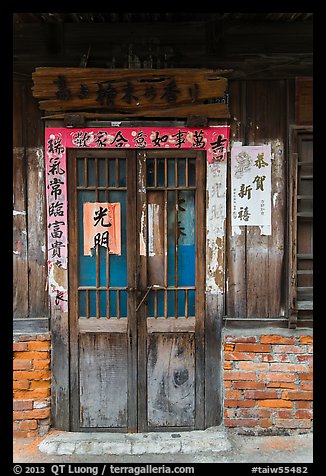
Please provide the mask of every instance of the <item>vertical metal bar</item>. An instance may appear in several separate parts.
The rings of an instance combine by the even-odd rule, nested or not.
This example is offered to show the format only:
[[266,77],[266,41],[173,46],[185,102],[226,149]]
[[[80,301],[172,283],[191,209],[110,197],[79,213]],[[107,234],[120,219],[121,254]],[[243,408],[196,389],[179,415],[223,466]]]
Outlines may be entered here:
[[189,311],[188,310],[188,289],[187,289],[183,292],[185,292],[185,318],[188,318]]
[[185,184],[187,188],[189,185],[189,158],[186,158],[185,175]]
[[156,289],[152,289],[153,292],[154,290],[154,318],[157,318],[158,316],[158,291]]
[[178,159],[175,158],[174,160],[175,174],[175,187],[178,187]]
[[168,162],[167,158],[164,158],[164,187],[166,188],[168,185]]
[[96,290],[96,318],[99,319],[100,317],[100,303],[99,294],[99,290]]
[[107,319],[110,319],[111,318],[110,309],[110,292],[109,288],[107,288],[106,293],[106,315]]
[[167,318],[168,318],[168,291],[166,288],[164,291],[164,317]]
[[88,185],[88,181],[87,164],[87,158],[84,158],[84,186],[87,187]]
[[86,290],[86,318],[89,319],[90,315],[90,299],[89,290]]
[[120,290],[116,290],[116,297],[117,313],[117,319],[120,319]]
[[115,186],[118,187],[119,187],[120,176],[119,165],[119,158],[116,158],[115,161]]
[[110,159],[106,157],[105,160],[105,185],[107,189],[109,185],[109,161]]
[[156,188],[158,185],[158,177],[157,168],[158,170],[157,161],[158,160],[155,156],[154,161],[154,187]]

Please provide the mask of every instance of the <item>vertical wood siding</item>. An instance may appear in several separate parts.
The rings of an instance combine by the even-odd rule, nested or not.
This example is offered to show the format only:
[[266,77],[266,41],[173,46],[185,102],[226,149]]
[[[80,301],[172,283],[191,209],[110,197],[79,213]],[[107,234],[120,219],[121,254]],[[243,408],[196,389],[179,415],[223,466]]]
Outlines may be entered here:
[[227,285],[226,302],[227,306],[226,311],[228,317],[244,318],[249,317],[260,318],[280,317],[285,315],[285,288],[286,270],[285,266],[286,240],[286,149],[287,140],[286,136],[287,118],[287,86],[286,81],[265,81],[230,82],[230,90],[232,124],[231,141],[241,141],[243,145],[259,145],[271,142],[272,152],[272,233],[269,237],[262,235],[259,227],[241,227],[241,234],[231,235],[230,205],[228,209],[227,246],[227,266],[226,273]]
[[38,108],[37,101],[33,98],[31,88],[32,82],[14,81],[13,108],[13,287],[14,291],[13,308],[13,318],[38,317],[48,316],[48,293],[46,288],[47,278],[46,251],[46,230],[44,174],[43,125],[41,119],[41,112]]

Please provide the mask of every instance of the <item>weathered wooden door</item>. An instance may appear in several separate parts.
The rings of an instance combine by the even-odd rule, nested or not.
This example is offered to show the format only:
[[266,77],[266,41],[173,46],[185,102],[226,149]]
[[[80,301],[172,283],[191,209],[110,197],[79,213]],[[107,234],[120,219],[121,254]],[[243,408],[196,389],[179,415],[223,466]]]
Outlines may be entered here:
[[[126,150],[106,151],[94,149],[90,150],[71,150],[69,158],[69,291],[71,403],[71,430],[143,431],[204,428],[204,360],[205,218],[205,157],[203,152],[190,150],[177,151],[157,150]],[[102,204],[102,213],[107,203],[120,203],[120,254],[111,254],[103,242],[86,253],[84,247],[85,203]],[[102,214],[104,226],[109,215]]]

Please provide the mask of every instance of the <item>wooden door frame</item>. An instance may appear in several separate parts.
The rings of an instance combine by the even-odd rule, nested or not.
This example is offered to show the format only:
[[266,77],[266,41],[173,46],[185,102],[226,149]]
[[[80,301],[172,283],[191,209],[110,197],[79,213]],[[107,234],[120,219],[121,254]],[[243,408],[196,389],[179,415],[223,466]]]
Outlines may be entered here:
[[[213,289],[205,283],[205,326],[206,330],[204,339],[205,345],[205,427],[220,425],[222,419],[222,402],[221,335],[224,312],[224,285],[216,285]],[[51,363],[52,378],[51,389],[51,422],[53,427],[70,432],[70,370],[67,364],[70,354],[68,318],[68,312],[61,304],[57,305],[54,301],[54,297],[51,293],[51,280],[49,284],[52,344]],[[69,140],[66,144],[66,138],[71,131],[63,127],[63,121],[50,119],[45,122],[45,154],[48,158],[48,141],[50,136],[62,141],[63,151],[62,162],[66,163],[66,150],[70,148]],[[221,185],[226,187],[226,161],[221,163],[207,163],[207,148],[201,151],[203,155],[203,159],[207,165],[207,183],[206,188],[207,202],[206,206],[211,205],[211,195],[208,186],[209,181],[215,174],[218,169],[219,171]],[[223,268],[220,273],[221,278],[225,276],[224,257],[224,251],[225,235],[222,222],[226,216],[219,216],[219,229],[223,230],[219,237],[219,246],[221,250],[218,257],[218,264]],[[61,280],[63,288],[68,289],[68,269],[63,267]],[[209,224],[209,216],[207,216],[206,256],[208,256],[209,241],[208,235],[211,228]],[[217,202],[223,206],[226,202],[226,193],[218,196]],[[212,276],[209,257],[206,268],[206,279]],[[177,132],[180,127],[174,125],[173,129]],[[47,158],[45,172],[48,173]],[[67,185],[63,185],[64,190],[67,190]],[[108,124],[102,124],[104,129]],[[215,125],[212,129],[216,132]],[[137,246],[135,241],[132,246]],[[101,128],[101,122],[97,125]],[[87,125],[85,129],[91,129]],[[131,333],[130,338],[135,336]],[[126,126],[122,125],[122,129]]]

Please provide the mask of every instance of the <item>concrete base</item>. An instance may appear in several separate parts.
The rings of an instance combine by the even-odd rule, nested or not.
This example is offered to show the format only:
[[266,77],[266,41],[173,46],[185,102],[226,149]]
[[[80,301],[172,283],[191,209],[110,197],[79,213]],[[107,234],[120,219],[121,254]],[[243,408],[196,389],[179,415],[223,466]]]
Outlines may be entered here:
[[198,430],[186,432],[156,432],[127,434],[123,433],[94,432],[90,433],[64,432],[58,432],[45,437],[39,446],[39,450],[48,455],[133,455],[156,454],[192,454],[196,452],[206,453],[205,452],[215,453],[230,450],[231,444],[226,433],[217,427],[212,427],[205,430]]

